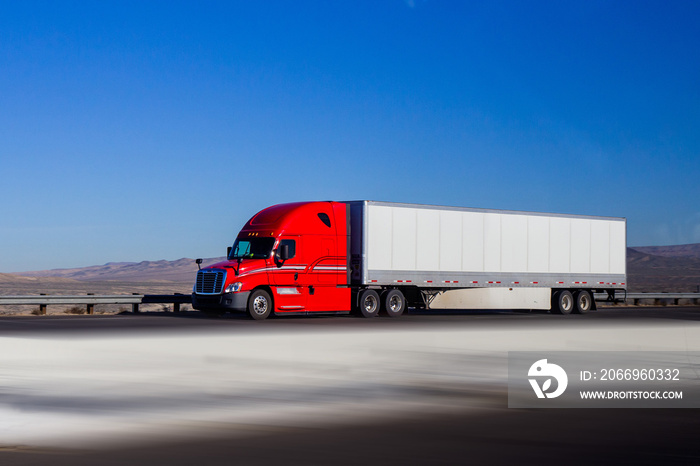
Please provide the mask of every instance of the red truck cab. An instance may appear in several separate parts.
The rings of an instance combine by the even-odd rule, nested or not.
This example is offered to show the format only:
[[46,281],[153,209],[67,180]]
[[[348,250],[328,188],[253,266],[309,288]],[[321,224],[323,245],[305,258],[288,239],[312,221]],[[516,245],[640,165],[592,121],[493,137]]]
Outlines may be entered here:
[[219,313],[230,311],[248,312],[253,319],[265,319],[272,313],[279,314],[350,313],[351,293],[348,278],[348,207],[346,203],[330,202],[306,202],[276,205],[260,211],[247,222],[228,251],[227,260],[202,268],[198,273],[192,296],[193,307],[204,312]]

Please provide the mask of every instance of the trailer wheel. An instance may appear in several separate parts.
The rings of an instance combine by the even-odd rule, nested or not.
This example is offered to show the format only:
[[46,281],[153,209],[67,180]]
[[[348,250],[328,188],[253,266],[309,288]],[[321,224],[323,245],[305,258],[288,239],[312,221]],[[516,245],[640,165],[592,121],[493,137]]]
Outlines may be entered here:
[[579,314],[583,314],[588,312],[592,308],[593,301],[590,293],[586,290],[580,290],[576,291],[574,295],[575,307],[574,311]]
[[258,289],[251,294],[248,301],[248,313],[254,320],[264,320],[272,313],[272,301],[269,293],[262,289]]
[[553,313],[564,314],[570,314],[573,310],[575,306],[573,296],[571,292],[567,290],[560,290],[554,292],[552,296],[551,306],[551,310]]
[[397,317],[401,316],[404,312],[406,308],[406,300],[403,294],[400,290],[392,289],[383,294],[383,308],[386,313],[389,317]]
[[370,289],[366,289],[361,292],[359,302],[359,309],[362,316],[368,318],[377,316],[380,306],[380,301],[379,294],[374,290]]

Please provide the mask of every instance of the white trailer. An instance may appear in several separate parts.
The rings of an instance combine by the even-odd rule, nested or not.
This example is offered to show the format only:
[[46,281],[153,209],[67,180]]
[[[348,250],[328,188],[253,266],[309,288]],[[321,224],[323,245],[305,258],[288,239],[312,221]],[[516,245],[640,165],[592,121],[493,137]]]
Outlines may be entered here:
[[367,201],[349,202],[349,282],[358,292],[358,305],[361,311],[366,304],[362,302],[366,290],[375,290],[376,295],[398,289],[410,304],[420,300],[426,308],[489,309],[550,309],[556,313],[584,312],[595,308],[593,293],[626,290],[626,219],[617,218],[434,206]]

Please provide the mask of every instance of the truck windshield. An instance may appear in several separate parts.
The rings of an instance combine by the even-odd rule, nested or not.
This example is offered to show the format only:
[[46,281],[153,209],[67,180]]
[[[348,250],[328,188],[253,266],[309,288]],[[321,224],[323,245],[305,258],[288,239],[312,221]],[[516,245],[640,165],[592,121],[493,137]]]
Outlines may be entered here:
[[229,260],[240,259],[246,258],[247,259],[251,258],[266,259],[270,257],[275,240],[274,238],[251,238],[246,240],[237,239],[234,244],[228,257]]

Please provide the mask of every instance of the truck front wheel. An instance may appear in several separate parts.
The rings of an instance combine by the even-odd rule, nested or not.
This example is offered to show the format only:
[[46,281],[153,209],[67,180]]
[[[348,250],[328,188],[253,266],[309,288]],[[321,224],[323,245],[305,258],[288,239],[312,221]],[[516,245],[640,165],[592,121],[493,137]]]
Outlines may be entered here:
[[362,316],[368,318],[377,316],[380,306],[380,298],[378,293],[374,290],[370,289],[365,289],[360,294],[359,303],[359,309]]
[[272,301],[270,295],[262,288],[251,293],[248,302],[248,313],[254,320],[263,320],[267,318],[272,311]]

